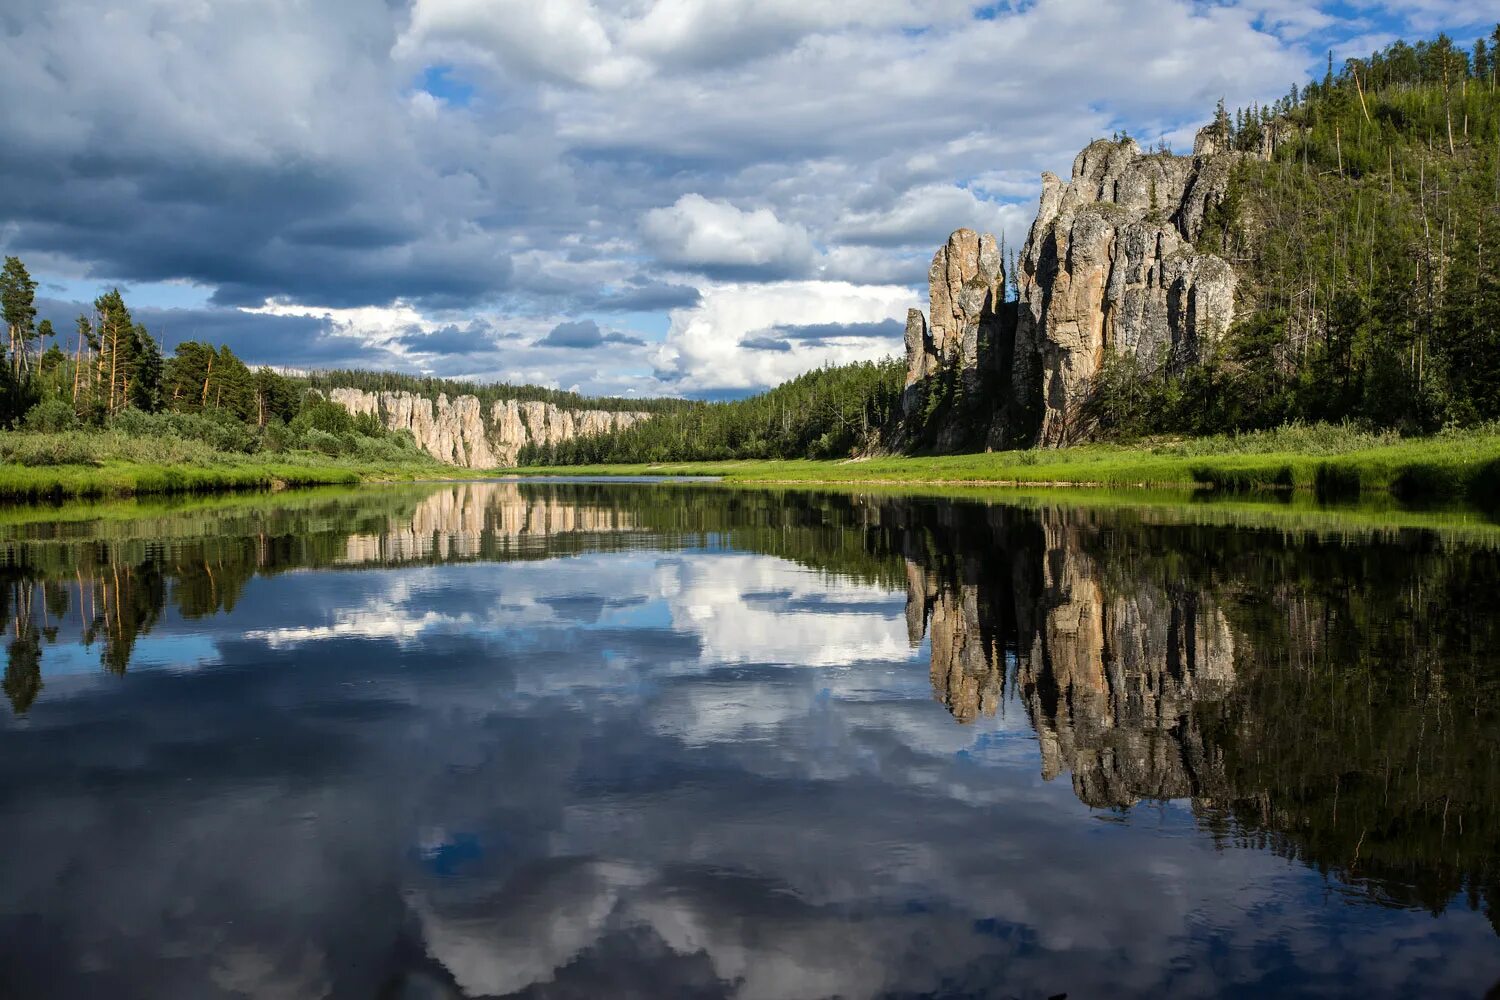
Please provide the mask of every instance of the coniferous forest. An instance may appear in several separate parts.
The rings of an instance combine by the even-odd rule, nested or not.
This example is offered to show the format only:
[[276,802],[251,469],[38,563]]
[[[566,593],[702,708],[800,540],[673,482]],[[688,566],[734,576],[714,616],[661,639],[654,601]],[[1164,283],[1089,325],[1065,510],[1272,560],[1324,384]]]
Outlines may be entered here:
[[1149,373],[1117,356],[1104,366],[1095,395],[1096,417],[1104,434],[1127,437],[1158,432],[1210,433],[1275,427],[1290,422],[1354,422],[1416,434],[1500,419],[1500,88],[1496,80],[1500,27],[1465,53],[1445,36],[1413,45],[1400,41],[1366,59],[1353,59],[1269,105],[1217,112],[1213,124],[1223,144],[1246,153],[1274,147],[1270,160],[1248,156],[1236,166],[1226,199],[1211,213],[1199,248],[1222,255],[1240,274],[1238,321],[1219,348],[1190,368]]

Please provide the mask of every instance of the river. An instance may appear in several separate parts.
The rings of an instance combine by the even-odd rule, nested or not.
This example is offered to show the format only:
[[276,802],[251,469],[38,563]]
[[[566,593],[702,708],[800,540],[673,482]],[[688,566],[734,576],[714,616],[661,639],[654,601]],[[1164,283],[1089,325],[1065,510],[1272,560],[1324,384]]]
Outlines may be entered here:
[[472,482],[0,513],[0,612],[7,654],[0,727],[0,995],[20,997],[728,997],[1483,996],[1500,974],[1500,527],[1473,515],[1390,527],[1375,515],[1007,494],[941,498],[670,483]]

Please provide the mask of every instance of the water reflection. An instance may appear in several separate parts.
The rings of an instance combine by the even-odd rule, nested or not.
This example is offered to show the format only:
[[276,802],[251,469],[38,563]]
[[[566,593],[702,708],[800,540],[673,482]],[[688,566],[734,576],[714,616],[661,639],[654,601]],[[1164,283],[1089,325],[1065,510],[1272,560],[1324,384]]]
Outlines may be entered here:
[[475,483],[213,504],[176,511],[11,525],[0,539],[10,719],[0,730],[0,814],[12,850],[0,867],[0,980],[20,995],[674,995],[797,996],[1301,993],[1472,995],[1500,976],[1500,814],[1498,553],[1427,532],[1325,535],[1193,522],[1161,513],[680,487]]

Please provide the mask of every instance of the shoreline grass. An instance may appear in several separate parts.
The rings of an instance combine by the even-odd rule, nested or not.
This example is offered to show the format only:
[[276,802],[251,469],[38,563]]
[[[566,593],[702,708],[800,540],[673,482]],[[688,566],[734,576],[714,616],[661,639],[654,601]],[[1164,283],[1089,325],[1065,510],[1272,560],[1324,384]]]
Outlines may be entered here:
[[310,451],[292,451],[251,453],[217,450],[202,442],[168,437],[153,439],[134,438],[116,431],[72,433],[2,432],[0,440],[0,501],[14,503],[55,502],[68,499],[108,498],[146,495],[205,494],[432,478],[469,478],[483,473],[447,466],[416,450],[332,456]]
[[195,494],[422,479],[469,479],[499,476],[714,476],[732,484],[947,487],[1184,489],[1245,496],[1305,493],[1324,501],[1385,495],[1407,503],[1463,501],[1492,509],[1500,502],[1500,429],[1492,428],[1412,439],[1334,428],[1290,428],[1260,434],[1144,443],[1137,446],[1085,445],[1064,449],[929,456],[888,456],[846,460],[746,460],[472,470],[442,464],[422,453],[330,456],[308,451],[244,453],[217,451],[197,442],[130,440],[113,432],[83,436],[8,432],[0,435],[0,501],[19,502],[143,495]]
[[798,460],[756,460],[520,468],[508,472],[522,476],[709,475],[740,483],[1051,487],[1189,488],[1232,494],[1307,492],[1325,500],[1387,494],[1405,501],[1464,501],[1492,506],[1500,496],[1500,431],[1490,429],[1413,439],[1353,433],[1341,440],[1325,431],[1304,436],[1294,428],[1257,435],[1150,443],[1139,446],[1085,445],[1051,451],[1037,450],[912,457],[894,456],[834,461]]

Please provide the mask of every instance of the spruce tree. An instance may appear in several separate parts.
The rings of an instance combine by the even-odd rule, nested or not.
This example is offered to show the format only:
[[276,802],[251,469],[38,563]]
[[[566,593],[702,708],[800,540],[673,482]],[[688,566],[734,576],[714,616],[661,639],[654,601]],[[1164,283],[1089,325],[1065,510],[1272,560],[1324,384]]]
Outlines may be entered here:
[[13,374],[25,370],[27,358],[27,346],[35,336],[35,291],[37,284],[18,257],[7,256],[0,271],[0,301],[8,333],[7,342]]

